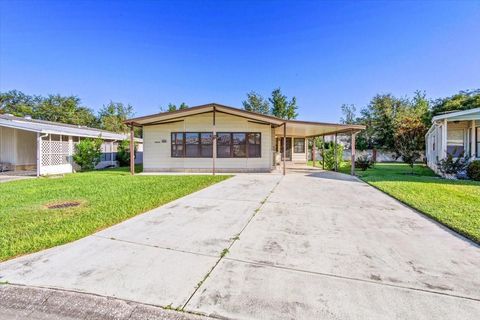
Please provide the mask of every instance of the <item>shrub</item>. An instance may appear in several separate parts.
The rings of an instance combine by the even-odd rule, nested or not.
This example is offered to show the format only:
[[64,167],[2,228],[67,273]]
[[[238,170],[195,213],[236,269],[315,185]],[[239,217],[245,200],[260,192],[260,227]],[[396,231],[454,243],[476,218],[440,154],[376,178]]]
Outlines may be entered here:
[[[130,162],[130,144],[129,140],[124,140],[118,145],[117,156],[116,155],[118,163],[119,161],[119,166],[129,166]],[[135,151],[136,149],[136,144],[135,146]]]
[[74,162],[80,166],[82,171],[93,170],[100,161],[101,155],[101,151],[102,139],[83,139],[79,143],[75,145],[75,152],[73,156]]
[[365,171],[369,168],[373,167],[374,163],[373,159],[368,156],[369,155],[365,155],[357,158],[355,162],[355,166],[363,171]]
[[[456,158],[454,158],[452,154],[449,153],[445,159],[441,159],[438,163],[438,167],[441,172],[445,175],[446,174],[456,174],[461,171],[464,170],[468,163],[468,158],[464,157],[464,153],[463,152]],[[455,153],[455,149],[453,153],[454,155]]]
[[[334,145],[333,143],[329,143],[324,146],[328,149],[324,149],[322,153],[322,158],[324,158],[325,162],[325,169],[329,170],[333,170],[335,167],[335,150]],[[337,168],[340,168],[344,161],[343,160],[343,147],[341,144],[337,144]]]
[[470,163],[467,168],[467,174],[469,178],[476,181],[480,181],[480,160],[475,160]]

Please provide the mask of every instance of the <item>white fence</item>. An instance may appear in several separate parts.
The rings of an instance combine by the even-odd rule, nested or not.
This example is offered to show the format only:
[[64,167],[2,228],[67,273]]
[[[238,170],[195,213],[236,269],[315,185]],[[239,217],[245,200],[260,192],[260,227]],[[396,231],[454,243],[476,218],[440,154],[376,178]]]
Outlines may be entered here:
[[[391,151],[381,150],[376,150],[376,162],[403,162],[401,158],[396,158],[395,152]],[[373,158],[373,150],[369,149],[370,150],[361,150],[363,151],[356,150],[356,158],[358,158],[366,155]],[[351,160],[351,150],[348,149],[343,151],[343,158],[346,162]],[[316,155],[316,159],[321,159],[321,152],[317,149]],[[424,158],[424,151],[420,151],[421,155],[419,162],[422,162]],[[309,160],[311,160],[311,152],[309,152]]]

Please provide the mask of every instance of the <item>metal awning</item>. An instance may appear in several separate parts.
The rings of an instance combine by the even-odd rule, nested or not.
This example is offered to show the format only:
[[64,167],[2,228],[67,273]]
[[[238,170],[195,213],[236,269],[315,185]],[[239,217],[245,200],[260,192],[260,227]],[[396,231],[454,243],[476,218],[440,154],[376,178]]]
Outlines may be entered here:
[[98,129],[86,127],[46,121],[17,117],[9,115],[0,115],[0,126],[16,129],[44,134],[66,135],[91,138],[101,138],[107,140],[123,140],[128,139],[128,134],[120,134]]

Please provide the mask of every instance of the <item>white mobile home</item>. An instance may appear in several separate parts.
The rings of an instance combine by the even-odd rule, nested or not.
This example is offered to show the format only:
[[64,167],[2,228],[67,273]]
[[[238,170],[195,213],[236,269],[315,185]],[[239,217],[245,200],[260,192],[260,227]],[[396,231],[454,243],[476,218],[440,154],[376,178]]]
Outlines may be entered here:
[[145,172],[169,171],[226,172],[270,172],[280,164],[306,164],[308,150],[307,139],[317,136],[339,133],[348,133],[354,135],[365,127],[363,126],[289,120],[282,119],[268,115],[260,114],[218,104],[213,103],[172,112],[168,112],[130,119],[126,123],[143,129],[144,152],[143,167]]
[[47,121],[35,120],[28,118],[15,117],[11,115],[0,115],[0,171],[34,171],[38,175],[60,174],[73,172],[75,168],[72,158],[74,150],[74,145],[84,138],[100,138],[104,140],[102,147],[102,158],[97,168],[117,165],[115,158],[118,142],[129,138],[124,134],[119,134],[83,126],[79,126]]
[[428,166],[437,173],[439,173],[438,166],[439,161],[446,158],[449,153],[454,157],[464,156],[472,159],[480,159],[480,108],[476,108],[468,110],[453,112],[440,115],[433,117],[431,126],[426,135],[426,156]]

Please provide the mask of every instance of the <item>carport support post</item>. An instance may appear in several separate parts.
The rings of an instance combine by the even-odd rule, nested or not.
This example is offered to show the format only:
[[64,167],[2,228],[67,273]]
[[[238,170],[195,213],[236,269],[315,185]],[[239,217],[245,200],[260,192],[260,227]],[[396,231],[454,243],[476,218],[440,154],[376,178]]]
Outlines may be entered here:
[[215,165],[216,160],[217,146],[216,141],[217,143],[216,134],[216,108],[214,105],[213,110],[213,117],[212,140],[213,138],[212,145],[212,175],[215,175]]
[[338,171],[337,164],[337,133],[335,133],[334,138],[334,171],[336,172]]
[[37,132],[37,161],[36,176],[39,177],[41,172],[41,167],[42,149],[42,139],[39,132]]
[[322,169],[325,170],[325,135],[323,135],[322,138]]
[[356,150],[356,145],[355,147],[356,141],[356,132],[352,131],[351,136],[351,175],[354,176],[355,174],[355,160],[356,154],[355,156]]
[[317,138],[313,137],[312,142],[313,142],[312,147],[312,157],[313,167],[317,166],[316,165],[315,163],[316,159],[316,139]]
[[130,171],[131,175],[134,175],[135,171],[135,161],[134,156],[135,158],[134,145],[134,127],[132,122],[130,125]]
[[284,122],[283,125],[284,129],[283,127],[283,175],[287,174],[286,173],[286,122]]

